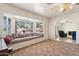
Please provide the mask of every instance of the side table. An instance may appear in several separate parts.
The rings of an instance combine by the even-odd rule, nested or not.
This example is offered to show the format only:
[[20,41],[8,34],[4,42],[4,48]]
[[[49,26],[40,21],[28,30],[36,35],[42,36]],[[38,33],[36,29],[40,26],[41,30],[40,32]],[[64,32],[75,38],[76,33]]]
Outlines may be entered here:
[[0,50],[0,56],[10,56],[8,55],[12,52],[12,48],[8,49],[10,48],[6,49]]

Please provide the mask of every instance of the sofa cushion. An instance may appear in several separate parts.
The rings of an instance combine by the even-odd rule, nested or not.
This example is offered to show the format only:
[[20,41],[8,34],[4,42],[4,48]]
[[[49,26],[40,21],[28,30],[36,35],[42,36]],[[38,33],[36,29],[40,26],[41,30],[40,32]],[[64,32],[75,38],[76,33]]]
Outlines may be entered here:
[[40,36],[44,34],[40,33],[33,33],[30,35],[35,36]]
[[14,39],[16,38],[16,34],[12,33],[13,40]]
[[6,43],[10,43],[13,39],[14,38],[10,35],[8,35],[4,37],[4,39]]

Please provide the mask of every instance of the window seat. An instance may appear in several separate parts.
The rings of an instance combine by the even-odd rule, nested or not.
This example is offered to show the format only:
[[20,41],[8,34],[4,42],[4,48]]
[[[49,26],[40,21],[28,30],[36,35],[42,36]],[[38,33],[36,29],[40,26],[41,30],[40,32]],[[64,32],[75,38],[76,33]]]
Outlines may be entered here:
[[14,44],[26,41],[31,40],[38,38],[44,37],[42,36],[30,36],[30,37],[18,38],[15,39],[11,41],[8,45]]
[[[45,40],[47,39],[44,39],[44,34],[42,33],[30,33],[29,35],[27,34],[23,34],[24,35],[26,36],[22,36],[22,34],[19,35],[20,36],[16,36],[17,34],[13,36],[11,35],[7,37],[4,38],[11,41],[8,42],[10,43],[6,43],[8,47],[12,47],[13,49],[14,50],[15,50],[28,46]],[[15,37],[14,39],[10,39],[14,37]]]
[[[15,40],[9,44],[8,43],[8,47],[12,47],[13,51],[26,47],[31,45],[34,44],[35,44],[46,40],[48,40],[43,37],[37,37],[33,36],[35,37],[30,37],[26,38],[26,37],[22,39],[23,38],[18,38],[22,40],[21,41],[17,39],[18,40]],[[23,39],[24,39],[24,40],[23,41]]]

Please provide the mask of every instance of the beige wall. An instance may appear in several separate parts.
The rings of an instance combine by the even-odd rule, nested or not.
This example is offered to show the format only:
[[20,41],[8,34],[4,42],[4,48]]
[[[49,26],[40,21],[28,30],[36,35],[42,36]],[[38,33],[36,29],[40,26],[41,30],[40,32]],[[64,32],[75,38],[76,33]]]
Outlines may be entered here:
[[0,4],[0,13],[2,14],[3,13],[7,13],[20,16],[29,18],[37,20],[42,20],[44,23],[44,27],[45,39],[48,39],[48,27],[47,29],[48,25],[48,19],[47,18],[33,13],[28,11],[23,10],[19,8],[6,4]]

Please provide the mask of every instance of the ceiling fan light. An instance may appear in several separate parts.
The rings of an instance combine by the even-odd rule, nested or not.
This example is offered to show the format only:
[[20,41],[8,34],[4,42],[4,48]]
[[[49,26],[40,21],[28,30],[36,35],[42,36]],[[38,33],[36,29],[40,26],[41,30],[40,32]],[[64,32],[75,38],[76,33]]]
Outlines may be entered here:
[[60,8],[61,13],[63,10],[64,12],[64,8]]
[[73,7],[73,5],[69,6],[70,9],[74,8]]

